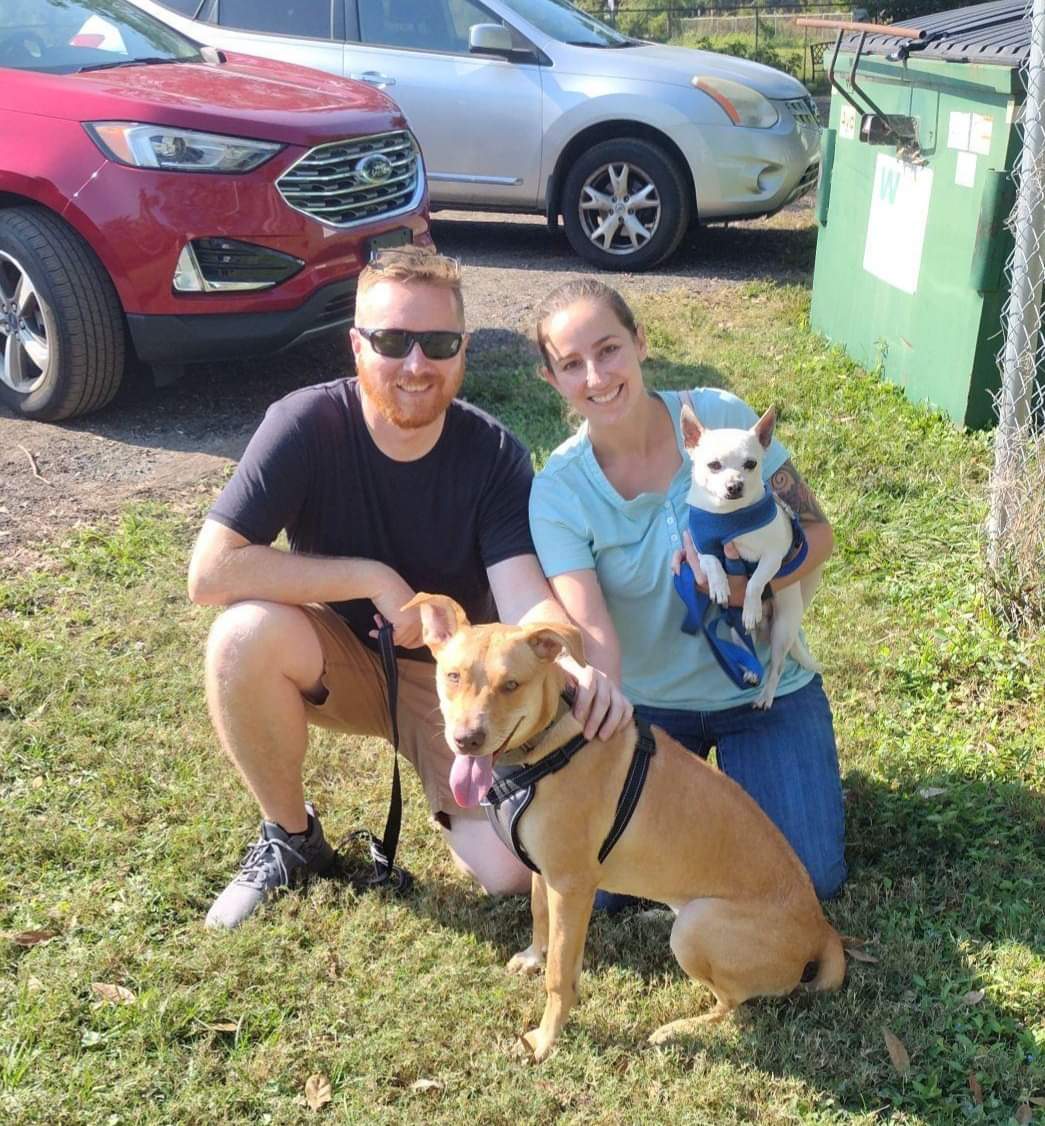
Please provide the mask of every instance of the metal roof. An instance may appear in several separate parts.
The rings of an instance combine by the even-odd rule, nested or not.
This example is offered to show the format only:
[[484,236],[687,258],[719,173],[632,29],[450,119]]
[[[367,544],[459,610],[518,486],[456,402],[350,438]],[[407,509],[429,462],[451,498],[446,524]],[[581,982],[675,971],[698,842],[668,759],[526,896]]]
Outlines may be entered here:
[[[897,25],[924,33],[922,39],[913,43],[905,38],[878,34],[868,34],[863,49],[865,54],[890,55],[903,45],[910,51],[909,57],[917,57],[1018,66],[1028,58],[1030,49],[1030,25],[1025,0],[993,0],[950,11],[897,20]],[[856,50],[859,33],[847,33],[843,39],[842,50]]]

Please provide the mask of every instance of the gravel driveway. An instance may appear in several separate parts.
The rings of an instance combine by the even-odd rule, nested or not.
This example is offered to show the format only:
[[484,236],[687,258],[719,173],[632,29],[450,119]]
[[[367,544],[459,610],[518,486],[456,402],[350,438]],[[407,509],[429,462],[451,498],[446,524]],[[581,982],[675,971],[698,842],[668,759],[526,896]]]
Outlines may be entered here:
[[[259,360],[196,366],[180,383],[158,390],[132,385],[103,413],[60,425],[21,421],[0,405],[0,572],[16,570],[40,561],[38,545],[76,524],[90,524],[116,511],[129,500],[148,498],[183,502],[211,489],[230,461],[237,458],[270,402],[297,387],[343,374],[350,360],[343,338],[329,338]],[[526,346],[519,336],[531,333],[533,307],[558,283],[593,271],[572,254],[561,230],[550,231],[542,219],[440,212],[435,218],[432,232],[441,251],[459,257],[464,264],[468,326],[473,333],[470,363],[481,363],[484,349]],[[639,275],[602,275],[628,295],[684,289],[690,293],[749,279],[805,281],[811,276],[814,241],[811,201],[809,197],[769,220],[697,231],[666,269]]]

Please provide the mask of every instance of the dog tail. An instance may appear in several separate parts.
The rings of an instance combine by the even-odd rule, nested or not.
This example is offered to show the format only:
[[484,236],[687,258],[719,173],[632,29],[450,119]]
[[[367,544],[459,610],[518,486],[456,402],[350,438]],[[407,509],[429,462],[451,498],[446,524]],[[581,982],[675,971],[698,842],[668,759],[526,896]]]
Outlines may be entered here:
[[836,990],[843,984],[846,971],[846,962],[843,944],[840,935],[829,925],[825,923],[826,935],[825,941],[815,961],[816,968],[815,975],[806,982],[807,988],[814,992]]
[[822,672],[822,667],[812,655],[805,643],[803,638],[800,635],[796,640],[790,651],[790,655],[802,666],[814,672]]

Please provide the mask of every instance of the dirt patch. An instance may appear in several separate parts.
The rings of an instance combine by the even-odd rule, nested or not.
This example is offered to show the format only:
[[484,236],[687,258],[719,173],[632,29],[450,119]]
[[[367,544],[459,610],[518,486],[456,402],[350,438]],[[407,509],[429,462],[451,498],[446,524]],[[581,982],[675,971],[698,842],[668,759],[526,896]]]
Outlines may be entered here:
[[[328,338],[259,360],[195,366],[179,383],[159,390],[132,384],[102,413],[61,425],[25,422],[0,406],[0,570],[11,572],[40,562],[40,545],[79,524],[92,524],[139,498],[179,502],[212,488],[239,456],[270,403],[295,388],[345,374],[351,357],[343,338]],[[434,216],[433,233],[441,251],[459,257],[464,265],[469,328],[474,332],[470,361],[474,366],[489,350],[527,349],[534,308],[553,287],[566,280],[595,272],[572,254],[561,229],[553,231],[539,218],[443,213]],[[767,279],[803,283],[811,276],[815,234],[809,199],[768,220],[697,231],[666,268],[649,274],[601,275],[629,296],[683,289],[693,294],[745,280]]]

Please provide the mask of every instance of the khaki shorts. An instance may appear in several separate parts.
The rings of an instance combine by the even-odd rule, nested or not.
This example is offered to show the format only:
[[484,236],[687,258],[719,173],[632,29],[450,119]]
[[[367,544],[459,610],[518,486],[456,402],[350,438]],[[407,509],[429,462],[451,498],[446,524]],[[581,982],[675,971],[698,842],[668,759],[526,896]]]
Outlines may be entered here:
[[[379,655],[363,644],[334,610],[324,604],[310,604],[300,607],[309,618],[320,641],[324,659],[323,684],[327,692],[321,703],[305,697],[307,719],[310,723],[351,734],[377,736],[392,740],[384,674]],[[444,738],[435,685],[435,667],[433,663],[399,659],[398,716],[400,751],[418,773],[433,817],[445,829],[450,829],[450,818],[486,818],[483,808],[463,809],[456,804],[448,784],[453,755]]]

